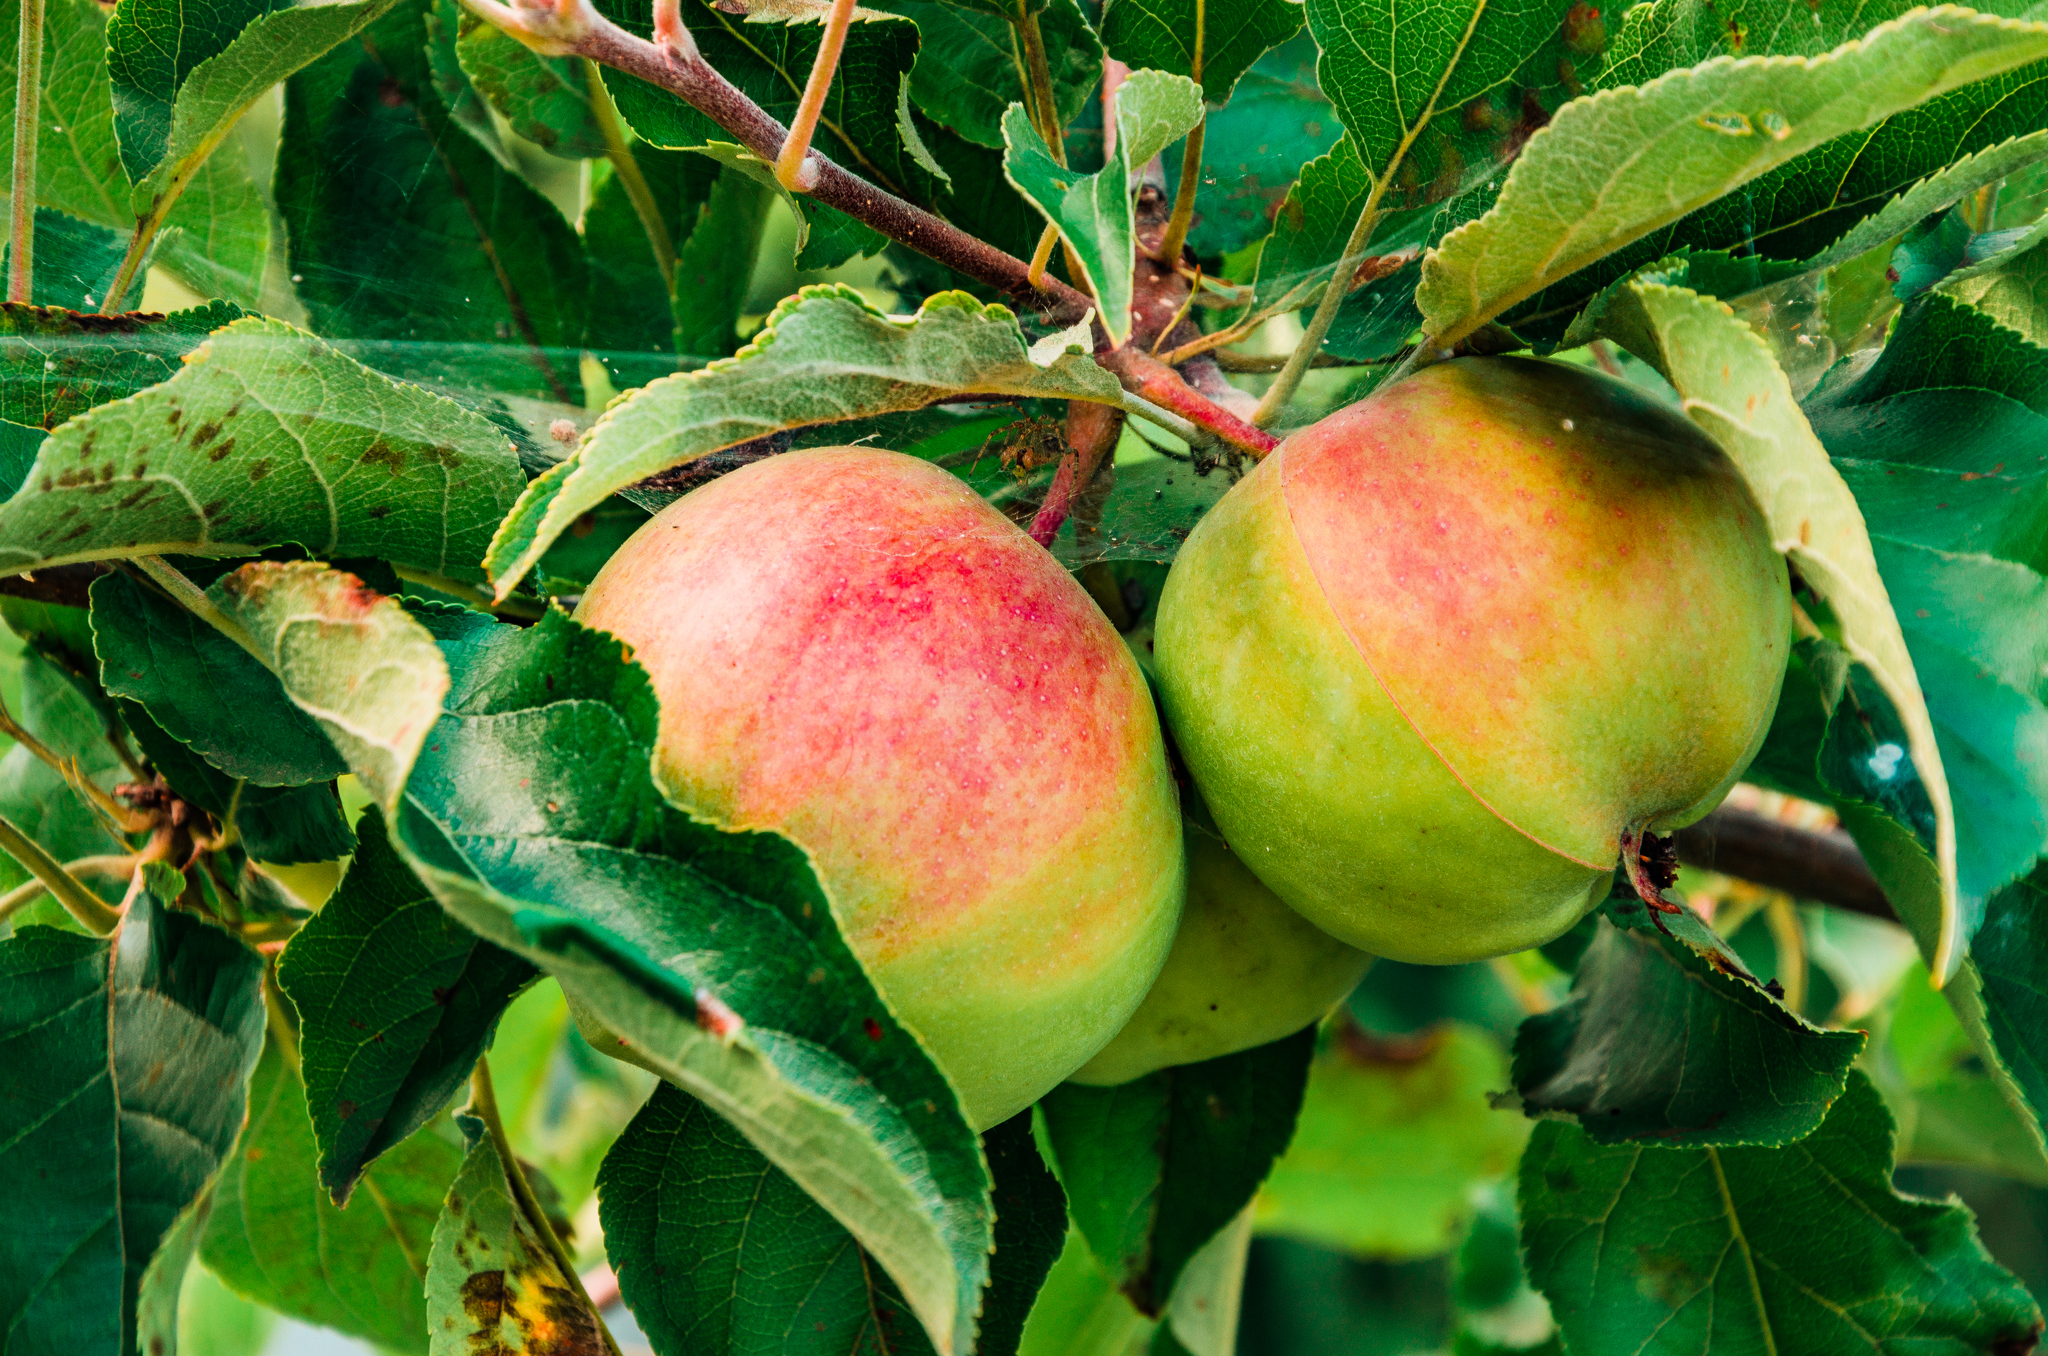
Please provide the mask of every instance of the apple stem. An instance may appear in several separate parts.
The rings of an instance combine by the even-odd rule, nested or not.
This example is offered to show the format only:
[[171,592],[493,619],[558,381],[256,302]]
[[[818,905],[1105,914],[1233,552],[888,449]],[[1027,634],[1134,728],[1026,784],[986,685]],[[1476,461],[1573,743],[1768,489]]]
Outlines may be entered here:
[[1621,853],[1631,883],[1640,899],[1655,912],[1673,914],[1682,912],[1682,906],[1666,899],[1663,892],[1675,881],[1677,860],[1670,840],[1633,827],[1623,829],[1620,840]]

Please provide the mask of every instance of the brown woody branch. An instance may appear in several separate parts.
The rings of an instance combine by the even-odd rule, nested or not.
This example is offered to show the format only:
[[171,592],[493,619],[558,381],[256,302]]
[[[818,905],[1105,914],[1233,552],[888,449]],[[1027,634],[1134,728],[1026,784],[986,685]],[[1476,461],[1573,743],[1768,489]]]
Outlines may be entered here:
[[0,579],[0,596],[8,596],[83,609],[89,605],[89,591],[92,583],[110,568],[106,563],[93,563],[47,567]]
[[1679,861],[1785,892],[1798,898],[1890,921],[1898,921],[1893,907],[1850,836],[1841,830],[1816,831],[1797,828],[1754,812],[1723,806],[1674,836]]
[[[788,130],[711,67],[681,24],[675,0],[657,4],[657,42],[637,38],[595,11],[589,0],[464,0],[479,15],[546,55],[576,55],[640,78],[679,97],[712,120],[765,163],[778,161]],[[1052,277],[1032,278],[1029,264],[839,167],[813,146],[802,162],[807,194],[931,259],[995,289],[1054,324],[1073,324],[1094,306],[1092,298]],[[1104,361],[1128,389],[1213,432],[1218,438],[1256,456],[1268,451],[1274,440],[1219,407],[1162,364],[1144,373],[1142,390],[1134,373]],[[1097,319],[1097,351],[1106,355],[1108,341]]]

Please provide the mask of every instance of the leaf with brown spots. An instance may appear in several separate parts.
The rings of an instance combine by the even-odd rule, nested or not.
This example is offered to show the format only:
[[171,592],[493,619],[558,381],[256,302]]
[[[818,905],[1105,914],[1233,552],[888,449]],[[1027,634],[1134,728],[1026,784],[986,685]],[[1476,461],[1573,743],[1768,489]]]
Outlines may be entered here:
[[434,1234],[428,1265],[426,1292],[430,1356],[601,1356],[603,1348],[595,1320],[574,1277],[565,1277],[550,1257],[535,1224],[519,1207],[497,1149],[478,1123],[464,1118],[465,1130],[478,1132],[451,1188]]
[[[26,422],[158,382],[124,399],[75,414],[44,441],[15,496],[0,505],[0,575],[69,562],[167,553],[219,556],[252,555],[270,546],[296,543],[318,557],[367,556],[435,574],[476,580],[492,532],[525,484],[509,439],[489,421],[417,387],[394,382],[281,321],[249,317],[213,332],[177,366],[165,355],[156,360],[176,375],[131,367],[124,387],[87,388],[83,365],[71,386],[38,388],[41,405],[0,408],[0,417]],[[56,363],[25,346],[16,368]]]

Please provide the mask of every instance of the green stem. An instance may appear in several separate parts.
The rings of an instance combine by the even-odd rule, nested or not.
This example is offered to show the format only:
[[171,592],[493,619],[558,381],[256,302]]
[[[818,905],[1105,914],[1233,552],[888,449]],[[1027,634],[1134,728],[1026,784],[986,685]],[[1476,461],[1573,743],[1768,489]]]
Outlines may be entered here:
[[21,863],[78,922],[96,935],[109,936],[121,920],[121,913],[107,905],[84,886],[43,849],[4,817],[0,817],[0,847]]
[[20,0],[11,197],[11,222],[7,300],[27,304],[32,296],[34,225],[37,190],[37,162],[42,61],[44,44],[44,0]]
[[603,82],[601,69],[596,62],[585,59],[584,64],[592,108],[605,140],[607,156],[646,234],[665,288],[674,296],[675,247],[651,188],[630,148],[616,107]]
[[[1156,257],[1169,266],[1176,264],[1180,257],[1191,223],[1199,184],[1206,124],[1206,111],[1204,117],[1186,136],[1176,200]],[[1206,36],[1206,0],[1196,0],[1194,40],[1190,74],[1198,86],[1202,82]]]
[[175,601],[235,642],[267,668],[271,667],[271,660],[257,645],[254,639],[240,623],[226,614],[196,585],[160,556],[146,555],[133,558],[132,562],[171,595]]
[[620,1350],[584,1286],[578,1270],[549,1221],[523,1171],[503,1125],[486,1056],[480,1054],[472,1075],[469,1111],[483,1123],[497,1153],[518,1206],[527,1217],[555,1266],[575,1289],[589,1311],[610,1356],[621,1356]]
[[1039,132],[1056,164],[1064,168],[1066,164],[1064,140],[1059,122],[1049,62],[1037,14],[1026,12],[1014,22],[1025,52],[1025,81],[1029,98],[1027,105]]
[[1179,260],[1192,221],[1199,184],[1206,127],[1206,117],[1186,135],[1176,199],[1156,256],[1162,262],[1171,266]]
[[1327,284],[1322,297],[1303,336],[1253,414],[1252,423],[1261,428],[1268,426],[1285,407],[1319,351],[1349,288],[1348,279],[1377,222],[1380,182],[1376,182]]

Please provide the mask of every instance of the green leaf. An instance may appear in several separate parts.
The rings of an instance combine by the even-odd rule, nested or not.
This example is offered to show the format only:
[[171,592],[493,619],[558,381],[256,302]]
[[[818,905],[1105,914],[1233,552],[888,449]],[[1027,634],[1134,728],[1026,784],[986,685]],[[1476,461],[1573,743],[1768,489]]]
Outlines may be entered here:
[[320,1156],[320,1179],[337,1202],[345,1204],[364,1167],[431,1121],[458,1091],[489,1042],[501,1013],[536,973],[529,964],[481,940],[447,915],[390,846],[381,814],[374,807],[358,825],[359,847],[340,888],[289,943],[279,962],[279,979],[299,1012],[303,1076]]
[[[109,722],[105,714],[53,661],[32,650],[20,656],[21,707],[18,713],[22,725],[61,758],[77,760],[81,776],[106,791],[130,777],[107,738]],[[19,746],[12,746],[0,760],[0,814],[61,861],[127,850],[126,845],[89,809],[85,801],[62,776]],[[118,901],[120,889],[111,882],[88,881],[88,886],[100,886]],[[69,916],[55,911],[69,925]]]
[[1102,41],[1109,54],[1135,70],[1152,68],[1188,77],[1199,83],[1206,101],[1219,108],[1229,102],[1240,78],[1266,51],[1296,35],[1305,21],[1300,0],[1223,0],[1211,6],[1203,0],[1107,0],[1102,15]]
[[[818,122],[813,144],[819,151],[869,181],[921,205],[934,204],[938,181],[918,165],[896,130],[896,112],[901,82],[918,61],[918,26],[894,16],[859,10],[847,31],[839,67]],[[688,0],[681,14],[706,62],[785,127],[791,121],[817,53],[825,9],[791,6],[788,22],[751,18],[699,0]],[[690,149],[731,136],[676,96],[624,72],[608,69],[604,77],[624,119],[643,139],[666,149]],[[643,38],[651,33],[652,0],[605,0],[600,11]]]
[[[434,1230],[426,1280],[427,1322],[431,1352],[438,1356],[510,1356],[514,1353],[547,1353],[551,1356],[599,1356],[605,1349],[577,1278],[563,1274],[540,1237],[548,1222],[532,1220],[520,1207],[497,1148],[488,1134],[472,1133],[470,1149],[448,1193],[445,1208]],[[481,1124],[465,1121],[465,1129],[482,1130]]]
[[133,204],[138,215],[157,210],[166,197],[178,193],[248,108],[270,88],[355,34],[390,6],[393,0],[324,0],[271,7],[257,0],[191,9],[173,0],[124,0],[107,25],[107,44],[116,131],[127,172],[137,184]]
[[[213,332],[246,314],[232,303],[215,302],[210,305],[165,315],[146,313],[103,317],[12,303],[0,307],[0,419],[49,430],[88,408],[129,396],[177,375],[184,357]],[[38,251],[38,277],[43,261]]]
[[912,1035],[896,1021],[839,935],[829,904],[800,849],[774,834],[720,832],[663,801],[650,773],[658,710],[650,685],[612,638],[551,612],[529,630],[498,624],[478,614],[428,606],[417,614],[441,638],[453,678],[444,713],[411,775],[396,837],[402,855],[449,910],[478,933],[554,975],[599,1049],[631,1057],[712,1106],[847,1228],[893,1277],[940,1350],[965,1350],[990,1242],[985,1170],[954,1093]]
[[1516,1038],[1513,1083],[1526,1114],[1569,1118],[1600,1144],[1650,1141],[1668,1147],[1699,1145],[1779,1145],[1803,1138],[1821,1124],[1865,1042],[1862,1032],[1819,1030],[1789,1011],[1748,978],[1730,974],[1726,961],[1667,936],[1640,909],[1611,911],[1576,971],[1570,1001],[1523,1023]]
[[445,661],[431,638],[396,600],[373,593],[352,575],[312,562],[257,562],[225,575],[206,592],[214,605],[245,630],[291,700],[314,720],[368,791],[388,812],[394,809],[409,772],[435,722],[449,681]]
[[[873,1267],[847,1230],[704,1104],[663,1084],[616,1143],[599,1176],[602,1226],[624,1297],[657,1350],[833,1356],[849,1352],[928,1352],[933,1350],[894,1286]],[[994,1180],[994,1250],[974,1348],[978,1356],[1013,1356],[1033,1299],[1058,1253],[1065,1230],[1064,1198],[1033,1143],[1028,1111],[989,1131],[983,1139]]]
[[[583,217],[584,244],[589,257],[589,344],[618,389],[630,389],[677,370],[677,304],[685,298],[695,305],[705,290],[731,303],[724,330],[731,335],[743,282],[734,276],[747,271],[729,267],[712,272],[703,257],[694,260],[680,295],[672,297],[659,272],[646,231],[618,175],[610,173],[599,184]],[[642,144],[631,151],[654,197],[670,247],[681,252],[703,218],[720,171],[704,156],[656,149]],[[719,253],[727,263],[753,246],[728,238]]]
[[[1197,256],[1208,258],[1237,252],[1277,227],[1276,216],[1305,162],[1326,153],[1342,131],[1329,100],[1315,84],[1314,69],[1318,54],[1312,36],[1301,32],[1260,57],[1243,76],[1227,106],[1207,110],[1202,177],[1196,200],[1196,218],[1188,239]],[[1166,157],[1169,174],[1177,177],[1179,154],[1170,149]]]
[[1950,285],[1949,294],[1977,309],[2004,328],[2015,332],[2036,346],[2048,345],[2048,245],[2037,245],[2003,262],[1995,270]]
[[454,122],[436,91],[427,52],[426,0],[400,0],[353,42],[343,44],[288,81],[275,191],[291,244],[291,270],[315,331],[355,342],[364,361],[391,374],[479,392],[500,392],[581,405],[579,361],[589,291],[582,245],[561,213]]
[[228,775],[269,787],[332,781],[349,768],[313,719],[291,703],[275,676],[244,649],[181,606],[124,574],[109,574],[93,582],[91,616],[101,681],[109,693],[143,703],[156,723]]
[[1117,95],[1118,142],[1114,153],[1101,171],[1083,176],[1055,161],[1021,104],[1012,105],[1001,122],[1006,146],[1004,171],[1009,180],[1059,231],[1080,262],[1090,290],[1100,301],[1100,323],[1119,344],[1129,334],[1135,226],[1129,181],[1130,165],[1143,165],[1202,121],[1202,88],[1187,78],[1156,71],[1137,71],[1125,80]]
[[[910,74],[909,92],[918,109],[954,134],[976,144],[999,150],[1004,146],[1000,124],[1005,108],[1026,98],[1020,47],[1013,22],[1003,14],[940,0],[886,0],[873,7],[916,21],[919,35],[918,59]],[[1055,107],[1063,127],[1074,122],[1101,78],[1103,46],[1074,0],[1051,0],[1038,15],[1052,81]]]
[[262,1044],[261,960],[230,935],[191,915],[167,912],[150,892],[138,892],[110,943],[32,927],[1,943],[0,1092],[14,1127],[0,1156],[0,1201],[11,1220],[38,1222],[0,1237],[0,1321],[30,1343],[21,1350],[118,1353],[135,1350],[143,1275],[183,1209],[200,1195],[228,1153],[243,1119],[249,1078]]
[[1346,1023],[1313,1064],[1293,1140],[1259,1193],[1255,1217],[1259,1229],[1369,1256],[1406,1259],[1431,1256],[1452,1247],[1473,1208],[1474,1188],[1510,1172],[1530,1130],[1520,1117],[1490,1108],[1487,1097],[1506,1083],[1507,1063],[1496,1043],[1464,1023],[1445,1023],[1415,1037],[1382,1041]]
[[687,239],[678,246],[671,346],[674,353],[690,359],[709,360],[732,354],[740,345],[736,324],[746,300],[751,274],[732,265],[736,258],[754,259],[774,201],[772,191],[744,172],[726,166],[709,186],[707,199],[696,213]]
[[75,416],[45,442],[23,488],[0,508],[0,570],[13,573],[60,563],[168,552],[208,555],[251,554],[275,543],[298,542],[316,554],[377,556],[438,574],[472,579],[489,533],[517,493],[522,477],[503,432],[447,400],[392,382],[284,322],[247,317],[208,337],[171,379],[135,397]]
[[1717,58],[1691,70],[1672,71],[1643,86],[1611,89],[1569,105],[1528,142],[1487,215],[1452,232],[1425,262],[1418,297],[1428,333],[1443,347],[1460,340],[1503,311],[1600,258],[1678,219],[1818,146],[1954,89],[2048,56],[2048,25],[1942,10],[1912,12],[1818,57]]
[[1577,1129],[1555,1122],[1539,1123],[1523,1160],[1521,1191],[1525,1255],[1572,1351],[1595,1356],[1608,1352],[1673,1353],[1916,1349],[1994,1351],[2003,1343],[2024,1351],[2043,1320],[2022,1286],[1990,1261],[1962,1207],[1901,1196],[1891,1188],[1893,1122],[1867,1079],[1858,1072],[1814,1135],[1782,1148],[1679,1149],[1599,1145]]
[[1957,818],[1923,684],[1881,575],[1862,512],[1793,399],[1788,382],[1763,341],[1724,305],[1680,287],[1645,278],[1616,290],[1600,323],[1623,347],[1656,367],[1675,386],[1687,412],[1734,460],[1761,506],[1776,548],[1788,555],[1804,581],[1832,607],[1849,654],[1868,669],[1899,710],[1909,756],[1931,800],[1941,884],[1939,916],[1905,918],[1938,974],[1953,975],[1975,924],[1957,895]]
[[519,164],[500,134],[489,106],[462,68],[457,51],[459,31],[465,12],[457,0],[432,0],[423,17],[426,39],[426,56],[430,82],[450,120],[464,129],[502,168],[517,174]]
[[2026,878],[1993,895],[1987,906],[1986,919],[1971,948],[1979,982],[1984,1020],[2004,1070],[2023,1095],[2017,1113],[2033,1112],[2034,1158],[2040,1158],[2042,1132],[2048,1122],[2048,1042],[2048,1000],[2039,981],[2039,960],[2048,946],[2048,867],[2039,866]]
[[544,57],[499,28],[465,11],[460,22],[456,49],[461,68],[476,89],[507,122],[513,132],[554,155],[570,158],[602,158],[608,151],[581,58]]
[[1284,1040],[1210,1061],[1166,1069],[1120,1087],[1096,1088],[1064,1083],[1039,1104],[1077,1226],[1141,1312],[1161,1314],[1190,1260],[1244,1209],[1293,1134],[1316,1041],[1312,1028]]
[[273,1041],[265,1052],[251,1087],[248,1122],[219,1184],[200,1254],[205,1266],[234,1291],[279,1313],[364,1338],[397,1352],[424,1353],[428,1350],[423,1290],[432,1235],[448,1185],[459,1169],[463,1153],[433,1128],[407,1139],[365,1173],[362,1187],[345,1210],[332,1205],[317,1176],[315,1142],[302,1086]]
[[1070,1228],[1058,1257],[1029,1316],[1020,1348],[1021,1356],[1132,1356],[1149,1350],[1156,1323],[1138,1312],[1119,1288],[1115,1277],[1097,1261],[1080,1229]]
[[1119,402],[1116,380],[1075,349],[1088,346],[1073,334],[1028,346],[1012,312],[951,291],[929,297],[910,321],[891,320],[849,286],[810,286],[780,304],[750,343],[731,359],[652,383],[610,410],[569,458],[533,483],[498,530],[487,563],[502,598],[572,523],[617,491],[657,472],[693,461],[713,451],[777,431],[914,409],[969,392]]

